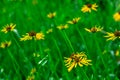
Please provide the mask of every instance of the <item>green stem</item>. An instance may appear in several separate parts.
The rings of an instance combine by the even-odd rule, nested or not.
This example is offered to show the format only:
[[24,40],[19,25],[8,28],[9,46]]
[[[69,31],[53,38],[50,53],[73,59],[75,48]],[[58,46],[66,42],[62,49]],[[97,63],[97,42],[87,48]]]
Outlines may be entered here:
[[53,37],[52,35],[52,40],[53,40],[57,49],[61,60],[62,60],[62,58],[60,50],[57,44],[57,42]]
[[[16,60],[13,56],[9,50],[8,48],[7,50],[9,55],[13,63],[13,66],[17,74],[20,75],[19,70],[20,72],[20,68],[19,65]],[[17,66],[17,67],[16,68],[16,66]]]
[[17,41],[12,33],[11,34],[11,35],[13,39],[19,48],[21,49],[21,47]]
[[40,52],[40,55],[44,54],[43,53],[41,44],[41,40],[39,46],[40,50],[39,48]]
[[95,39],[97,39],[96,36],[97,35],[94,35],[94,39],[99,53],[99,55],[101,58],[103,64],[106,70],[107,68],[103,58],[101,53],[102,53],[101,49],[100,48],[97,40]]
[[83,73],[86,78],[86,80],[90,80],[89,79],[86,73],[82,68],[81,70],[82,72],[80,73]]
[[72,49],[69,49],[73,51],[71,52],[74,52],[74,49],[71,43],[71,42],[68,37],[65,31],[63,31],[63,37],[64,37],[67,44],[70,44],[68,46]]
[[[63,65],[64,65],[64,62],[61,55],[62,54],[58,45],[56,40],[55,40],[53,36],[52,35],[52,40],[53,40],[57,49],[61,60]],[[69,78],[67,73],[66,71],[67,80],[69,80]]]
[[77,26],[76,25],[76,30],[77,30],[80,36],[82,41],[85,46],[87,52],[89,52],[87,46],[87,45],[82,34],[79,30]]
[[[17,41],[12,33],[11,34],[11,35],[13,39],[17,45],[20,50],[24,50],[22,48]],[[28,58],[24,55],[26,54],[21,53],[23,56],[25,60],[27,60],[28,63],[30,63],[30,61],[28,61]]]

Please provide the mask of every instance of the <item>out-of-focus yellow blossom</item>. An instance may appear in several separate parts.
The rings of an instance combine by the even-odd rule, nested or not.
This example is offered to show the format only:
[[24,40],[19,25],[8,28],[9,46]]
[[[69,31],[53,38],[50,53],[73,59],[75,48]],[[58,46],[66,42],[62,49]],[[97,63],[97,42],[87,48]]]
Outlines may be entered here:
[[53,29],[51,28],[47,30],[46,33],[48,34],[53,32]]
[[116,21],[120,21],[120,12],[116,12],[113,16],[114,20]]
[[56,27],[60,30],[67,29],[68,28],[68,24],[63,25],[61,23],[61,25]]
[[33,31],[32,31],[28,33],[27,32],[25,36],[24,34],[22,38],[20,38],[20,41],[33,40],[31,39],[40,40],[44,40],[44,36],[45,36],[42,32],[38,33],[37,33]]
[[73,69],[73,67],[77,68],[76,67],[78,64],[81,68],[83,65],[89,66],[87,65],[93,65],[90,63],[88,63],[92,61],[87,59],[87,54],[86,56],[84,52],[79,52],[81,53],[75,53],[77,54],[74,53],[68,58],[65,57],[64,63],[65,61],[65,65],[68,69],[68,73],[69,72]]
[[115,56],[119,56],[119,50],[116,50],[115,55]]
[[30,73],[31,75],[35,73],[36,72],[36,68],[32,68],[31,72]]
[[38,4],[38,0],[32,0],[32,4],[34,5]]
[[29,75],[26,80],[35,80],[35,75],[34,75],[36,71],[36,68],[32,68]]
[[33,75],[29,75],[26,80],[35,80],[35,76]]
[[33,53],[33,57],[40,57],[40,54],[38,53]]
[[46,16],[49,18],[54,18],[56,16],[56,12],[51,13],[51,12]]
[[107,41],[110,40],[114,40],[118,38],[120,38],[120,31],[115,31],[114,33],[112,32],[106,32],[106,36],[103,37],[109,38],[107,40]]
[[5,33],[10,32],[8,31],[13,31],[16,25],[16,24],[11,23],[9,26],[8,24],[4,27],[3,28],[1,31]]
[[83,13],[87,12],[91,12],[91,10],[97,11],[97,9],[95,9],[99,6],[98,5],[97,6],[95,2],[94,4],[88,4],[83,6],[81,10]]
[[76,18],[73,18],[73,20],[67,22],[67,23],[72,24],[76,24],[80,19],[80,17]]
[[101,26],[97,27],[96,26],[89,29],[87,28],[84,29],[87,31],[93,33],[98,32],[103,30],[103,27],[99,27]]
[[44,40],[45,35],[41,32],[40,33],[36,33],[36,35],[35,39],[38,40]]
[[10,46],[11,45],[11,41],[4,41],[6,42],[2,42],[0,46],[1,48],[5,48]]

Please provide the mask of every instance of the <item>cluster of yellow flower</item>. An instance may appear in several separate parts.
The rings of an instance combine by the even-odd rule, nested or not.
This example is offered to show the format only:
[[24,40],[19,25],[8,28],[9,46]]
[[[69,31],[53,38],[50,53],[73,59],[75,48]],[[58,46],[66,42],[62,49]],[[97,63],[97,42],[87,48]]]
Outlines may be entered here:
[[[83,6],[81,10],[83,13],[87,12],[91,12],[91,10],[97,11],[97,9],[96,9],[98,6],[96,3],[94,4],[88,4]],[[115,40],[116,38],[120,38],[120,31],[118,30],[114,31],[116,32],[105,32],[107,36],[104,36],[108,38],[107,40]],[[87,28],[84,29],[87,31],[93,33],[98,32],[103,30],[103,27],[99,27],[101,26],[97,27],[96,26],[89,29]],[[116,21],[120,21],[120,12],[116,12],[113,16],[114,20]],[[76,17],[78,18],[73,18],[73,20],[67,22],[67,23],[72,24],[76,24],[80,19],[80,17]],[[61,30],[69,28],[68,24],[63,25],[62,23],[61,25],[56,27],[60,30]],[[56,16],[56,12],[52,12],[54,13],[50,13],[46,16],[49,18],[54,18]],[[49,31],[52,32],[52,30]],[[47,31],[47,33],[48,33],[48,32]]]
[[29,75],[26,80],[34,80],[35,79],[35,75],[34,75],[36,72],[36,68],[32,68]]
[[[32,31],[28,33],[27,32],[25,36],[24,34],[22,38],[20,38],[20,41],[33,40],[31,39],[40,40],[44,40],[44,36],[46,36],[41,32],[37,33],[33,31]],[[7,33],[11,31],[15,31],[16,24],[11,23],[10,25],[8,24],[4,27],[3,28],[1,31],[2,32]],[[4,41],[6,42],[2,42],[0,46],[1,48],[5,48],[10,46],[11,45],[11,41]]]
[[22,38],[20,38],[20,41],[32,40],[34,38],[36,40],[44,40],[44,36],[46,36],[41,32],[37,33],[33,31],[32,31],[28,33],[27,32],[25,36],[24,34]]

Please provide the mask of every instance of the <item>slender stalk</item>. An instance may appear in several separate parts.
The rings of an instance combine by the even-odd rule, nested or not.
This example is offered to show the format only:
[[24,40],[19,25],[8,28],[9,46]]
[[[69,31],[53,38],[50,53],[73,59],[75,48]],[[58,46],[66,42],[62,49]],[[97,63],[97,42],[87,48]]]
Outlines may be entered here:
[[44,54],[43,53],[41,43],[41,42],[40,40],[39,46],[40,50],[39,48],[40,52],[40,55]]
[[[8,48],[7,50],[9,55],[13,63],[13,66],[15,70],[18,75],[19,76],[20,76],[20,72],[19,74],[20,69],[19,65],[16,60],[13,56],[9,50]],[[17,66],[17,67],[16,68],[16,66]],[[20,78],[21,77],[19,77],[19,78]]]
[[74,49],[71,43],[71,42],[68,37],[65,31],[64,30],[62,34],[66,42],[70,48],[71,51],[74,52]]
[[83,73],[86,78],[86,80],[90,80],[89,79],[86,73],[83,69],[82,67],[81,70],[82,72],[80,73]]
[[82,34],[76,25],[76,30],[77,30],[80,36],[82,41],[85,46],[87,52],[89,52],[88,47],[87,49],[87,45],[84,38]]
[[15,38],[12,32],[11,35],[17,46],[21,49],[21,47]]
[[99,55],[101,58],[103,64],[106,70],[107,68],[103,58],[101,52],[102,54],[102,52],[99,45],[97,40],[95,39],[97,39],[96,36],[97,35],[94,35],[94,39],[99,53]]
[[[52,40],[53,40],[58,51],[60,58],[62,62],[62,65],[64,65],[64,62],[61,55],[62,55],[62,54],[58,45],[57,42],[53,36],[52,35]],[[68,74],[66,72],[67,80],[69,80]]]
[[[19,43],[17,41],[13,34],[11,32],[11,35],[16,44],[19,48],[19,49],[23,50]],[[21,53],[24,58],[25,59],[26,59],[29,64],[31,62],[27,60],[29,59],[24,55],[26,54]]]

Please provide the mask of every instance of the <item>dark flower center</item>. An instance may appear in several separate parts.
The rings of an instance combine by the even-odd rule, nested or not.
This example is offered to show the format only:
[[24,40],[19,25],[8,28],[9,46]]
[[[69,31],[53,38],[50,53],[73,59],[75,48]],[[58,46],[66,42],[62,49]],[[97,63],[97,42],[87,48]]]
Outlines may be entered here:
[[71,21],[75,24],[78,22],[75,20]]
[[4,46],[7,47],[8,47],[8,43],[5,43]]
[[70,58],[73,59],[75,58],[75,54],[73,54],[75,53],[71,54]]
[[120,31],[116,31],[115,33],[114,31],[114,34],[116,37],[120,37]]
[[97,30],[94,26],[92,29],[91,27],[91,32],[93,32],[93,33],[97,31]]
[[82,56],[81,58],[76,55],[77,54],[73,54],[69,57],[76,62],[80,62],[82,60]]
[[6,28],[7,31],[9,31],[13,28],[9,26],[9,27]]
[[92,4],[87,4],[87,7],[91,8],[92,6]]
[[36,32],[32,31],[28,33],[30,37],[31,36],[33,36],[31,37],[36,36]]
[[118,13],[120,16],[120,11]]

